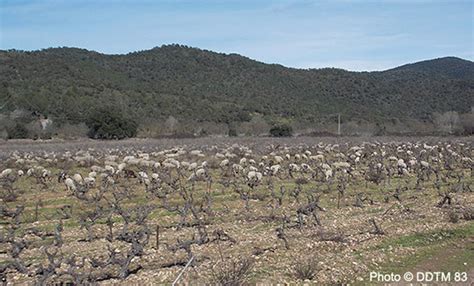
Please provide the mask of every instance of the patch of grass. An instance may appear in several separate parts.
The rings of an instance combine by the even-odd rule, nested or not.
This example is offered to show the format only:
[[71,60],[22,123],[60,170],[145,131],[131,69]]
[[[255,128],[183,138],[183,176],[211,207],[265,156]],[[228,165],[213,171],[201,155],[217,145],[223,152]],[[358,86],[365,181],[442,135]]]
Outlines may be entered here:
[[446,272],[465,272],[471,270],[474,265],[474,241],[470,241],[466,246],[467,249],[460,250],[459,253],[457,253],[448,257],[447,258],[440,267],[439,271]]
[[367,213],[372,214],[379,213],[385,210],[382,208],[369,208],[371,209],[367,209]]
[[292,276],[297,279],[300,280],[313,280],[316,276],[319,271],[318,260],[314,257],[301,257],[294,262],[294,265],[292,269]]
[[[391,273],[402,274],[408,271],[413,271],[419,265],[424,262],[432,260],[436,256],[442,256],[443,260],[433,271],[451,272],[460,271],[466,271],[473,265],[463,264],[474,260],[474,251],[469,251],[474,249],[474,242],[470,241],[466,247],[470,250],[464,249],[456,249],[457,255],[451,255],[447,258],[442,254],[448,245],[463,240],[474,237],[474,222],[465,226],[449,230],[441,230],[423,233],[417,233],[395,238],[388,239],[375,248],[379,250],[398,247],[415,248],[416,252],[412,255],[409,255],[395,262],[387,262],[374,269],[370,269],[367,273],[365,278],[368,278],[369,272],[373,270],[383,273]],[[367,281],[357,281],[353,285],[372,285]],[[359,253],[353,253],[357,257],[362,255]],[[372,283],[374,286],[378,283]]]
[[229,285],[229,286],[246,284],[249,279],[254,267],[254,263],[253,259],[249,258],[240,258],[236,259],[228,259],[220,262],[216,264],[212,271],[210,279],[210,284],[215,285]]
[[389,247],[420,247],[432,245],[441,243],[448,240],[468,238],[474,236],[474,222],[466,226],[454,229],[448,230],[440,230],[431,232],[423,233],[416,233],[396,238],[392,238],[384,241],[384,242],[376,247],[380,249],[385,249]]

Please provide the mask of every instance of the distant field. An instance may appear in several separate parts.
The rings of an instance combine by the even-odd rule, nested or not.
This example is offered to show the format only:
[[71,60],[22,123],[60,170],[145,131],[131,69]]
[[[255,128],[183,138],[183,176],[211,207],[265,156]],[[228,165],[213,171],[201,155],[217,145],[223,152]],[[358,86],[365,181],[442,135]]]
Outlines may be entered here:
[[244,144],[257,148],[264,147],[268,144],[286,144],[290,146],[297,144],[306,144],[310,146],[319,142],[326,143],[352,143],[356,144],[366,142],[397,142],[401,143],[406,142],[464,142],[472,145],[474,141],[474,136],[461,137],[457,136],[453,137],[437,137],[433,136],[411,137],[388,136],[370,137],[361,137],[357,136],[343,137],[334,137],[299,137],[285,138],[263,137],[209,137],[182,139],[135,139],[115,140],[105,141],[88,139],[68,140],[31,140],[27,139],[15,140],[0,140],[0,156],[6,156],[15,151],[32,152],[42,151],[79,150],[86,148],[104,149],[111,148],[137,148],[145,150],[149,150],[159,148],[171,148],[175,146],[201,147],[205,147],[211,144],[218,146],[225,146],[229,144]]
[[461,286],[473,282],[474,204],[474,164],[473,137],[372,137],[300,137],[295,138],[218,138],[105,141],[0,141],[0,279],[13,284],[93,283],[170,284],[181,274],[179,283],[236,285],[240,284],[310,282],[329,285],[339,284],[378,285],[381,281],[370,281],[370,272],[403,274],[407,271],[465,272],[468,278]]

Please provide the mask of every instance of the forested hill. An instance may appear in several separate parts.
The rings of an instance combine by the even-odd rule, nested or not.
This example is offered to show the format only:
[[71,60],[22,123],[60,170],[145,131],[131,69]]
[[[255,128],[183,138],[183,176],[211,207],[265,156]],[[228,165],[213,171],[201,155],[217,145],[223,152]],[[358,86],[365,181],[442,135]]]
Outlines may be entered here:
[[271,64],[264,64],[236,54],[224,54],[178,45],[167,45],[149,50],[120,55],[107,55],[78,48],[52,48],[34,52],[12,51],[0,51],[0,113],[6,113],[21,109],[39,113],[60,121],[76,123],[84,121],[90,111],[99,106],[105,106],[127,113],[139,122],[148,118],[165,119],[171,115],[181,121],[239,122],[248,121],[255,114],[271,120],[283,119],[294,121],[315,122],[327,119],[335,113],[341,113],[343,118],[362,119],[373,122],[389,119],[429,119],[433,113],[451,111],[467,114],[474,105],[474,62],[452,57],[442,58],[410,64],[380,72],[352,72],[335,68],[315,69],[297,69]]

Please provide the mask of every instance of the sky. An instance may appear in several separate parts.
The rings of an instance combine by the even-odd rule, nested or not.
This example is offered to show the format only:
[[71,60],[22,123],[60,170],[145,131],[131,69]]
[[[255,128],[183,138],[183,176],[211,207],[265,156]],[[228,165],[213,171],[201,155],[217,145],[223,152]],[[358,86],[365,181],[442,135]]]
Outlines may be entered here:
[[78,47],[109,54],[122,54],[174,43],[225,53],[237,53],[265,63],[275,63],[297,68],[312,68],[333,67],[356,71],[382,70],[417,61],[447,56],[455,56],[474,61],[474,0],[459,1],[453,0],[440,1],[418,0],[328,0],[324,1],[296,0],[271,1],[257,0],[174,0],[88,0],[0,0],[0,49],[35,50],[51,47]]

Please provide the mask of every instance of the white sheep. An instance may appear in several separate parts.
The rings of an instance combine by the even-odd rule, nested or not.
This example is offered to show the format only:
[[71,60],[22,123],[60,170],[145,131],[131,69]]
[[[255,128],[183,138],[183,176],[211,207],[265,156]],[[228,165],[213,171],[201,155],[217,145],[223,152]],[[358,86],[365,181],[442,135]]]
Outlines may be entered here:
[[279,156],[274,156],[274,158],[275,162],[279,164],[279,163],[283,162],[284,158],[283,160],[283,157]]
[[232,168],[234,172],[235,173],[237,174],[242,172],[245,169],[239,164],[234,164],[233,163]]
[[309,159],[313,161],[323,161],[324,159],[324,155],[320,154],[312,156],[309,157]]
[[144,183],[148,180],[149,180],[148,174],[145,172],[142,171],[138,172],[138,174],[140,183]]
[[220,167],[224,167],[228,165],[229,164],[229,160],[227,159],[225,159],[221,161],[219,165]]
[[89,187],[93,187],[95,184],[95,180],[96,182],[95,178],[91,177],[85,177],[84,180],[84,185],[88,186]]
[[9,176],[9,175],[13,173],[13,170],[11,169],[7,169],[3,170],[0,174],[0,178],[5,178]]
[[190,164],[189,163],[188,170],[191,171],[197,168],[198,164],[196,162],[194,162]]
[[291,171],[298,172],[300,171],[300,167],[297,165],[293,163],[290,163],[289,166],[288,166]]
[[255,171],[250,171],[247,175],[247,177],[249,181],[253,181],[257,182],[261,181],[262,177],[263,177],[262,173]]
[[347,162],[336,162],[331,165],[337,169],[348,169],[352,166]]
[[114,174],[115,172],[114,166],[113,168],[111,165],[107,165],[104,167],[105,171],[106,172],[110,174]]
[[333,173],[332,169],[328,168],[330,169],[325,169],[325,171],[324,172],[326,181],[330,179],[333,175]]
[[202,180],[206,178],[207,174],[206,170],[201,168],[197,170],[192,174],[188,178],[189,181],[193,181]]
[[80,174],[76,173],[77,174],[74,174],[72,178],[75,182],[76,183],[82,185],[84,182],[83,178]]
[[424,168],[430,168],[430,164],[428,162],[424,161],[420,161],[420,165]]
[[159,175],[156,173],[152,173],[151,175],[152,181],[159,181]]
[[401,169],[405,169],[407,168],[407,164],[405,163],[403,159],[399,159],[397,163],[398,168]]
[[66,178],[64,182],[66,186],[66,189],[69,191],[76,191],[77,189],[73,179],[69,178]]
[[279,171],[281,169],[281,165],[277,164],[273,165],[270,168],[271,171],[273,175],[276,175]]

